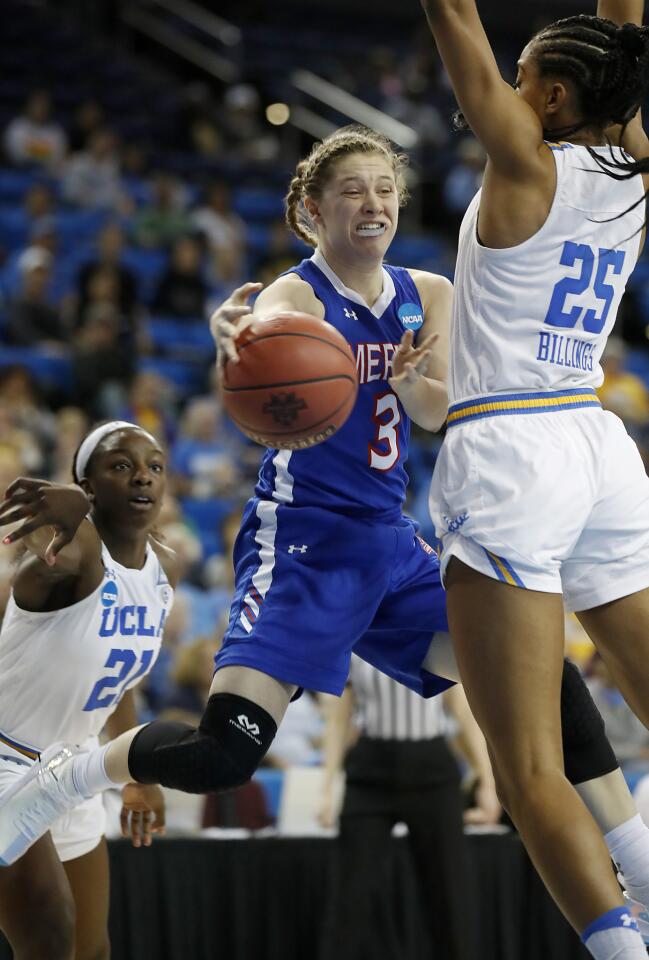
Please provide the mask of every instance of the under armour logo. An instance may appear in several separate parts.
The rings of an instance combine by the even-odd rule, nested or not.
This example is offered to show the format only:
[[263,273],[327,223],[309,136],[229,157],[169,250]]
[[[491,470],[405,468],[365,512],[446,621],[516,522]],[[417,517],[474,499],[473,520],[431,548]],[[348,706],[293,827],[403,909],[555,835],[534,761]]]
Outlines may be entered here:
[[620,916],[620,920],[622,921],[622,926],[627,927],[632,927],[637,929],[636,923],[633,917],[630,914],[626,913]]
[[246,715],[242,714],[237,717],[238,723],[253,735],[257,736],[260,732],[259,727],[256,723],[251,723]]
[[299,397],[293,392],[283,392],[275,394],[271,394],[271,400],[263,405],[263,412],[271,415],[274,421],[282,427],[290,426],[297,420],[299,412],[307,408],[307,403],[303,398]]
[[355,311],[344,308],[344,313],[345,317],[355,320],[357,320],[358,319],[356,314]]
[[308,546],[304,544],[300,546],[296,545],[290,545],[288,549],[288,554],[292,554],[296,552],[300,552],[302,554],[306,553],[308,549]]

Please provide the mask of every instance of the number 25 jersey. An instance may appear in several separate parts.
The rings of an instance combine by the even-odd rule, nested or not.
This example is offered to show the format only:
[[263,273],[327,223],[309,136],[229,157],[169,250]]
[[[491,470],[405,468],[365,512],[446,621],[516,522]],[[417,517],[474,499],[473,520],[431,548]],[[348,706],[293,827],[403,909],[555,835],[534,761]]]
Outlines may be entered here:
[[392,373],[392,358],[405,331],[411,328],[416,334],[424,321],[423,308],[415,283],[406,269],[389,266],[383,267],[383,291],[371,309],[335,275],[320,252],[316,251],[313,257],[303,261],[288,272],[297,274],[310,285],[325,309],[324,319],[338,329],[349,343],[356,359],[359,387],[356,404],[346,423],[325,442],[304,450],[294,451],[268,450],[263,459],[256,491],[258,497],[296,506],[320,507],[356,517],[388,522],[396,521],[400,517],[407,484],[405,465],[408,453],[409,420],[388,381]]
[[10,746],[29,757],[36,757],[46,746],[58,741],[80,743],[99,733],[126,690],[136,685],[151,668],[159,652],[165,620],[173,601],[173,591],[154,550],[148,544],[144,566],[140,569],[127,568],[116,562],[102,543],[104,575],[101,583],[88,597],[66,608],[49,612],[29,612],[18,607],[11,595],[0,634],[0,755],[4,746]]
[[[484,247],[478,237],[479,191],[467,210],[460,232],[453,307],[449,385],[451,404],[485,395],[513,391],[556,391],[599,386],[604,379],[599,362],[615,319],[620,300],[639,253],[645,209],[641,176],[619,181],[606,175],[586,147],[566,143],[548,144],[555,158],[557,177],[555,196],[546,222],[531,238],[514,247],[498,249]],[[605,161],[611,157],[609,147],[590,148]],[[617,159],[627,156],[618,148],[612,148]]]

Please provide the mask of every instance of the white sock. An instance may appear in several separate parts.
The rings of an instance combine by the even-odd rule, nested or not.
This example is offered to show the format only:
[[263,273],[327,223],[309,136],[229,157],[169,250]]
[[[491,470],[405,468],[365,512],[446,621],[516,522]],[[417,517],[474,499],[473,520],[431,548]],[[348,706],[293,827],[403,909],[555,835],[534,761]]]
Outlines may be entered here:
[[636,924],[631,915],[624,907],[618,907],[609,911],[588,926],[582,936],[582,940],[595,960],[646,960],[647,951]]
[[123,784],[116,783],[107,776],[105,768],[105,755],[110,743],[103,746],[75,756],[72,762],[72,779],[77,790],[82,796],[88,798],[109,788],[122,786]]
[[649,909],[649,829],[638,814],[632,818],[609,832],[604,837],[613,860],[624,878],[624,884],[628,894]]

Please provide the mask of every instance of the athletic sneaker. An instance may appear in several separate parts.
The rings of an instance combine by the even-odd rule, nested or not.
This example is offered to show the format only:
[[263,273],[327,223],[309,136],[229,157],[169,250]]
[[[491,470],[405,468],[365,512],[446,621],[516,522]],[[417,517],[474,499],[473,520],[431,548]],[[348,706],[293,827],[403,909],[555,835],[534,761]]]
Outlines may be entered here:
[[637,923],[639,931],[645,943],[649,946],[649,911],[645,905],[633,899],[624,890],[625,905]]
[[75,787],[72,777],[72,760],[79,751],[73,747],[59,743],[53,745],[43,752],[39,760],[0,800],[0,866],[8,866],[14,863],[41,837],[47,832],[56,820],[76,807],[84,798]]

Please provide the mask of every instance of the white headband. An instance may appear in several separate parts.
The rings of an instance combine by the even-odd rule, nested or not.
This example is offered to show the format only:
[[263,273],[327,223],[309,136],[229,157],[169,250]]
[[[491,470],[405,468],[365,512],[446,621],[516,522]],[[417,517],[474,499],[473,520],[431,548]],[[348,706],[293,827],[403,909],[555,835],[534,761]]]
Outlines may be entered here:
[[85,438],[80,447],[76,459],[75,468],[76,476],[79,481],[84,478],[88,462],[100,442],[109,434],[118,430],[125,429],[134,429],[139,431],[149,438],[155,444],[159,443],[153,436],[137,424],[131,422],[115,420],[99,426],[94,430]]

